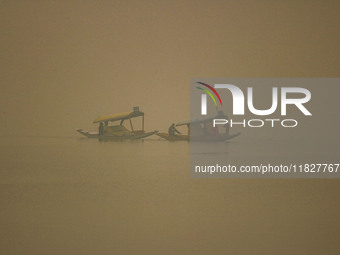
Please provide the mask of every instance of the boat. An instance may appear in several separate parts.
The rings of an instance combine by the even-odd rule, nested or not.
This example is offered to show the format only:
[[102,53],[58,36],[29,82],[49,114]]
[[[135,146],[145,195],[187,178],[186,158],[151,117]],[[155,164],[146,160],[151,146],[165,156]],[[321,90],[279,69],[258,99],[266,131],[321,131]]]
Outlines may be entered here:
[[187,121],[183,121],[176,124],[175,123],[175,127],[187,126],[187,134],[181,134],[171,135],[168,133],[157,133],[156,135],[160,137],[169,141],[192,141],[213,142],[224,141],[229,140],[236,137],[242,133],[229,134],[229,125],[225,125],[223,128],[213,127],[213,119],[217,118],[228,117],[224,115],[219,115],[213,118],[199,119]]
[[[76,131],[84,136],[89,138],[108,139],[114,139],[118,140],[129,139],[138,139],[145,138],[157,133],[157,130],[150,132],[145,132],[144,127],[144,112],[139,111],[139,107],[133,107],[133,111],[131,112],[120,113],[112,115],[105,116],[99,117],[93,121],[94,124],[98,124],[102,127],[99,128],[100,132],[91,132],[81,129],[76,129]],[[133,126],[132,119],[138,117],[142,117],[142,128],[139,130],[135,130]],[[123,125],[128,119],[130,125],[131,131]],[[109,122],[120,123],[115,125],[109,125]]]

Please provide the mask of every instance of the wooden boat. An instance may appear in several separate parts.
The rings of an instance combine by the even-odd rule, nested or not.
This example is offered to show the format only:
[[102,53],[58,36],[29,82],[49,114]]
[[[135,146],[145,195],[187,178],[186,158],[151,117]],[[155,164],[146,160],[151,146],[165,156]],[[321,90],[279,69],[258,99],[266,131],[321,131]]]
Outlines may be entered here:
[[[77,129],[76,131],[81,134],[89,138],[108,139],[114,139],[118,140],[127,139],[139,139],[147,137],[157,133],[159,131],[145,132],[144,127],[144,112],[139,111],[139,107],[134,107],[134,111],[130,112],[116,114],[107,116],[103,116],[98,118],[93,121],[94,124],[101,123],[102,127],[102,131],[100,135],[98,130],[98,132],[92,132],[86,131],[82,129]],[[142,128],[139,130],[135,130],[132,123],[132,118],[136,118],[138,117],[142,117]],[[125,120],[129,120],[131,130],[128,129],[123,125]],[[109,125],[109,122],[119,122],[119,125]]]
[[[185,126],[187,127],[187,134],[181,134],[171,135],[168,133],[157,133],[158,136],[169,141],[194,141],[213,142],[224,141],[229,140],[236,137],[242,133],[238,133],[231,135],[229,133],[229,126],[225,126],[223,131],[217,128],[212,126],[212,122],[214,118],[210,118],[208,119],[200,119],[180,122],[175,125],[176,127]],[[220,114],[218,118],[222,117]]]
[[180,134],[173,136],[171,136],[167,133],[159,133],[155,134],[158,135],[160,137],[170,141],[178,141],[182,140],[189,141],[190,139],[189,135],[184,135]]

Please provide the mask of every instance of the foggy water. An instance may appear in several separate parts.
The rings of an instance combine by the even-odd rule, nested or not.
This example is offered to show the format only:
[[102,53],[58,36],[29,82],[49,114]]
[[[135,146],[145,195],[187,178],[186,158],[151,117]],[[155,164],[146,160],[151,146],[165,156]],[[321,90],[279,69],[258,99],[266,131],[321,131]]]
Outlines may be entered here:
[[[186,142],[146,141],[105,142],[80,138],[74,129],[98,130],[91,122],[99,116],[131,111],[133,106],[140,106],[140,110],[146,113],[145,130],[167,130],[171,123],[190,118],[190,79],[198,77],[339,77],[339,1],[87,1],[0,1],[0,8],[0,66],[0,118],[0,254],[85,255],[90,254],[205,255],[209,254],[254,255],[300,255],[339,254],[340,204],[340,181],[333,179],[190,179],[190,144]],[[313,93],[313,119],[305,121],[303,131],[308,139],[301,142],[303,158],[319,156],[324,160],[339,153],[339,124],[338,89],[324,93]],[[249,136],[245,134],[229,143],[219,144],[229,159],[251,162],[263,158],[288,158],[299,150],[300,143],[293,150],[284,139],[293,139],[287,131],[272,132],[274,138],[280,137],[281,141],[255,140],[247,138],[258,137],[257,130],[250,130]],[[338,142],[324,143],[323,138],[328,135]]]
[[[338,236],[340,224],[339,217],[340,202],[338,196],[340,189],[339,180],[313,179],[196,179],[190,178],[190,144],[186,142],[172,142],[153,140],[113,142],[103,142],[75,137],[3,137],[1,145],[0,180],[0,240],[3,254],[337,254],[339,250]],[[239,153],[240,142],[236,139],[224,145],[230,157]]]

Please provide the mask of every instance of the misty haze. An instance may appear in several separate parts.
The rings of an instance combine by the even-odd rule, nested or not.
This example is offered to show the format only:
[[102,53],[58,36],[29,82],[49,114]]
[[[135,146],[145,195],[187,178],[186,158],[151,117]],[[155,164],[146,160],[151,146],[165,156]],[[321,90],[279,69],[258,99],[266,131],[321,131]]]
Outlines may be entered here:
[[[250,77],[292,77],[296,78],[339,77],[339,4],[331,1],[277,1],[146,1],[54,1],[0,1],[1,56],[0,131],[0,249],[3,254],[266,254],[337,254],[339,250],[339,179],[198,179],[190,177],[190,143],[186,141],[170,142],[153,135],[142,140],[118,141],[102,141],[85,137],[75,131],[79,128],[97,132],[99,123],[92,124],[98,117],[132,111],[137,105],[145,115],[145,131],[167,132],[170,124],[190,120],[190,79]],[[307,120],[293,133],[282,129],[278,137],[270,128],[266,134],[257,130],[236,128],[231,132],[243,134],[226,142],[218,143],[227,160],[244,160],[251,162],[264,158],[289,160],[291,156],[302,155],[299,160],[316,158],[322,154],[322,159],[339,158],[339,115],[338,88],[322,95],[319,87],[313,87],[311,102],[308,106],[314,117]],[[332,108],[327,113],[319,111],[318,104],[327,101]],[[270,100],[260,100],[255,106],[264,108],[271,104]],[[267,92],[258,96],[254,85],[254,98],[265,98]],[[297,155],[299,147],[309,149]],[[224,114],[231,115],[229,107]],[[331,118],[333,125],[326,124]]]

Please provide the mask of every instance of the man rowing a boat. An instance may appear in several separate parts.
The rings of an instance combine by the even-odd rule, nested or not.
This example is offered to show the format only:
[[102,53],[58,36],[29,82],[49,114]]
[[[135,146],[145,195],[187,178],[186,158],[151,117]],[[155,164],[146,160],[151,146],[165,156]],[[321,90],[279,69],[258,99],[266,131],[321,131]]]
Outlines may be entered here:
[[181,132],[177,130],[174,123],[169,127],[168,132],[170,136],[176,136],[176,133],[181,134]]

